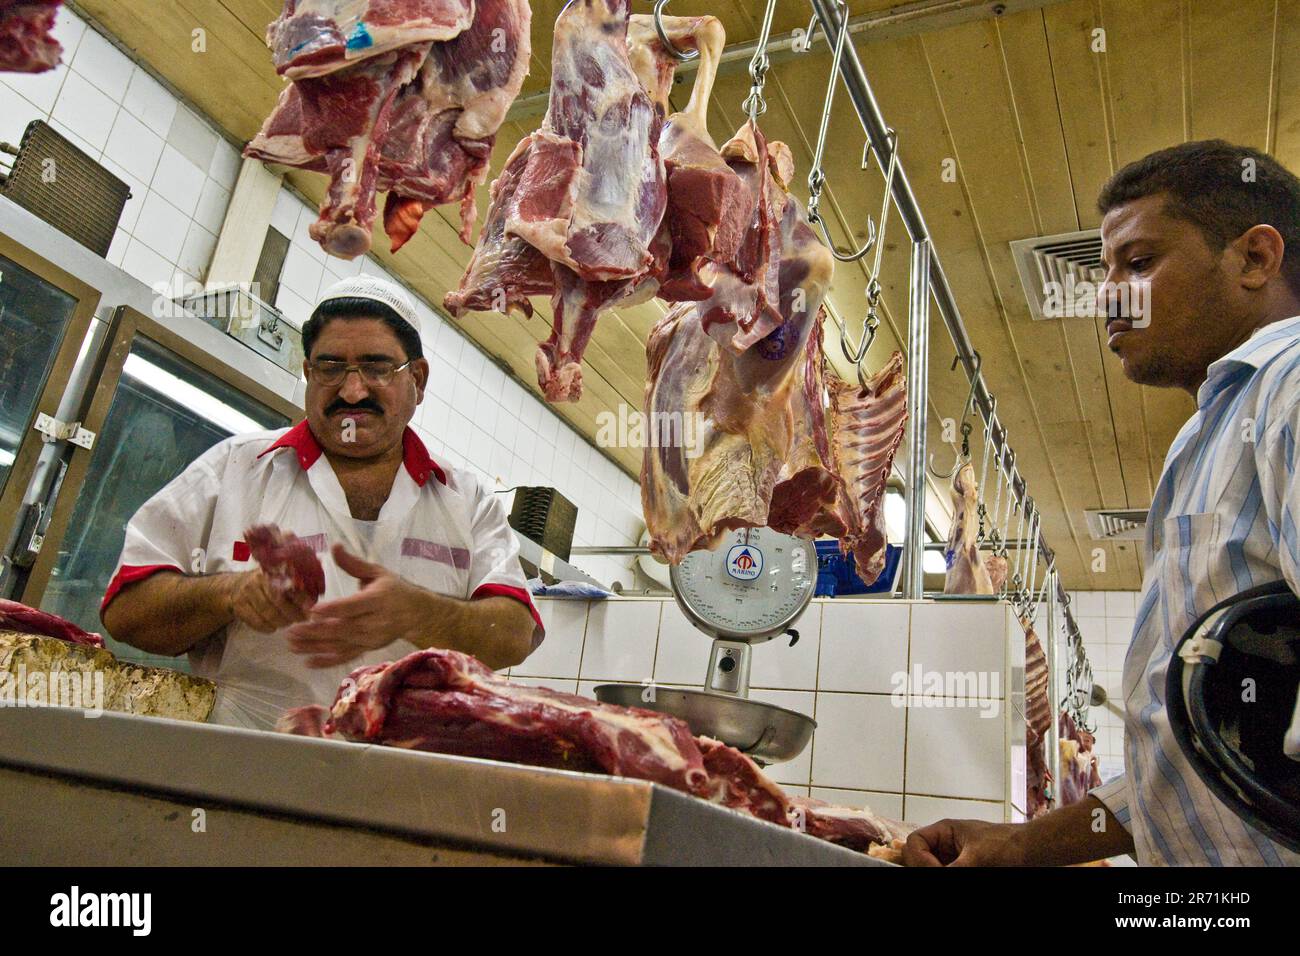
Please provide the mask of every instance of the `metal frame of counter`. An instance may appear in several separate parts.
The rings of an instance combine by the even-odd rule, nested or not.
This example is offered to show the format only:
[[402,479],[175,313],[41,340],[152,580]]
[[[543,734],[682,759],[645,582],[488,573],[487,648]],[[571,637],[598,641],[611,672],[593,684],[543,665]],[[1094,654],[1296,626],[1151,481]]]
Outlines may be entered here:
[[[89,719],[80,709],[46,708],[0,708],[0,767],[126,789],[142,797],[174,797],[300,819],[409,836],[452,848],[473,848],[491,857],[536,858],[565,863],[628,865],[890,865],[860,854],[645,781],[539,768],[372,745],[113,713]],[[5,840],[0,837],[0,864],[22,864],[24,860],[4,859]],[[70,827],[67,839],[77,841],[76,827]],[[149,863],[147,855],[130,862]]]

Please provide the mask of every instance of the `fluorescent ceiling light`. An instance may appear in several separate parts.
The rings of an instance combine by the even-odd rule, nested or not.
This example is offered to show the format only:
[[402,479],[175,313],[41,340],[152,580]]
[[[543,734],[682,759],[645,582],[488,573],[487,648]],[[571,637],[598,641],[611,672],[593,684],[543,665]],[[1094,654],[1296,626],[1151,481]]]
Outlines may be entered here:
[[4,467],[12,465],[15,459],[14,453],[6,449],[0,447],[0,467]]
[[215,396],[151,363],[137,354],[131,353],[126,360],[123,373],[167,399],[173,404],[199,415],[231,435],[264,430],[262,425],[223,402]]
[[946,564],[943,552],[931,550],[924,551],[923,566],[924,573],[939,574],[945,574],[947,570]]

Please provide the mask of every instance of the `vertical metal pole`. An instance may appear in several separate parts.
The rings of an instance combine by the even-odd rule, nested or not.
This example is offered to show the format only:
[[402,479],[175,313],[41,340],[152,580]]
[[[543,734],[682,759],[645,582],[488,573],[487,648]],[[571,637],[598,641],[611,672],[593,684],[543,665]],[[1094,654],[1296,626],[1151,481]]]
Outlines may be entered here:
[[1061,807],[1062,782],[1060,764],[1059,727],[1059,718],[1061,691],[1058,685],[1059,676],[1058,665],[1059,659],[1057,626],[1058,622],[1056,610],[1058,603],[1057,589],[1058,583],[1056,571],[1054,567],[1051,572],[1052,578],[1051,599],[1048,603],[1048,639],[1046,651],[1049,674],[1049,699],[1052,721],[1047,737],[1047,765],[1052,778],[1052,810]]
[[925,531],[925,480],[927,404],[931,241],[925,237],[913,243],[910,280],[907,367],[907,382],[909,413],[907,428],[909,456],[906,493],[907,515],[907,537],[905,543],[905,560],[904,599],[915,600],[922,598]]

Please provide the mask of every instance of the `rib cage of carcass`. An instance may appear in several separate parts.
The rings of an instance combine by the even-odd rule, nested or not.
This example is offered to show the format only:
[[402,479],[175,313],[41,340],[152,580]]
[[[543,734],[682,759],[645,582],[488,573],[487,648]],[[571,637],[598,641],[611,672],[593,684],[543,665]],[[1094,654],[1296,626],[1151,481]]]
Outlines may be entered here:
[[526,76],[531,52],[529,33],[531,14],[527,0],[286,0],[280,17],[268,27],[267,38],[277,72],[290,81],[257,136],[247,146],[244,154],[269,163],[318,171],[331,177],[328,192],[309,234],[331,255],[350,259],[369,251],[378,192],[387,191],[383,222],[394,252],[413,235],[427,209],[448,202],[460,202],[461,238],[468,244],[476,215],[473,190],[485,179],[495,136]]

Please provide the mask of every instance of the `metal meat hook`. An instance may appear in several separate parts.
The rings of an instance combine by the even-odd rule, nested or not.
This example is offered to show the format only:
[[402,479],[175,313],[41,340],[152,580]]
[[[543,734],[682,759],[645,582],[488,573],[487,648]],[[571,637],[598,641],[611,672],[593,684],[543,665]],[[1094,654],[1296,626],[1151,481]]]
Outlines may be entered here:
[[[971,378],[970,387],[960,420],[960,429],[962,436],[962,446],[952,469],[946,473],[941,473],[934,468],[933,462],[934,454],[929,455],[929,470],[933,476],[942,480],[952,479],[964,461],[970,460],[969,439],[972,429],[967,419],[972,409],[976,390],[980,377],[982,359],[978,351],[973,351],[975,370]],[[955,371],[960,360],[960,355],[956,355],[949,371]]]
[[656,0],[653,12],[653,20],[656,32],[661,43],[670,54],[679,61],[686,61],[694,59],[700,55],[699,50],[683,51],[678,48],[669,37],[664,27],[662,20],[663,10],[671,0]]

